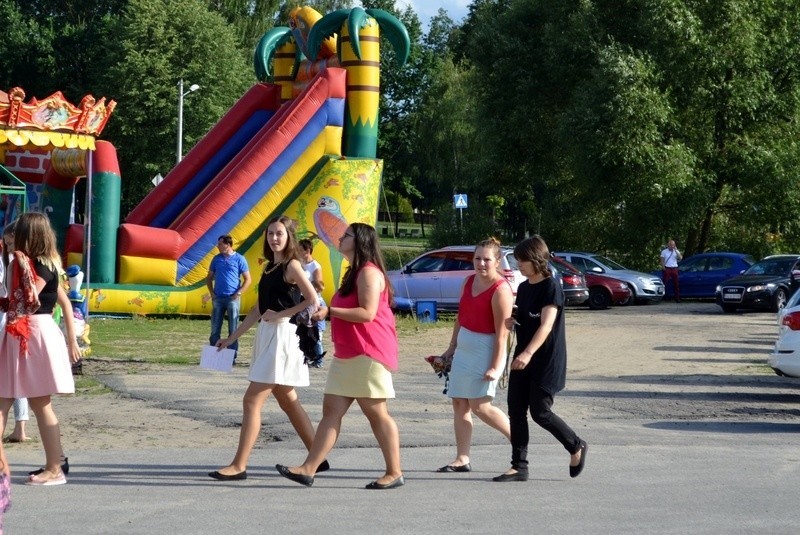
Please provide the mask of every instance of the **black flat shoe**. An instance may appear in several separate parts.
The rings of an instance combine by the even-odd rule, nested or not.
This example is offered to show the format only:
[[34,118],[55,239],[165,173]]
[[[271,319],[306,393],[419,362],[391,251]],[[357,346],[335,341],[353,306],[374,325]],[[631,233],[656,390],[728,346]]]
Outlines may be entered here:
[[310,487],[314,484],[314,476],[308,476],[291,472],[288,467],[277,463],[276,467],[277,471],[284,477],[293,481],[300,484]]
[[235,474],[229,475],[223,474],[218,471],[213,471],[208,473],[208,476],[214,479],[221,481],[230,481],[247,480],[247,474],[246,470]]
[[315,473],[319,473],[328,471],[330,468],[329,462],[325,459],[318,467]]
[[492,478],[493,481],[498,482],[523,481],[528,481],[528,470],[523,471],[519,471],[509,474],[503,474]]
[[402,475],[394,480],[386,484],[380,484],[376,481],[374,481],[365,486],[366,489],[375,490],[386,490],[390,489],[399,488],[405,484],[404,477]]
[[437,469],[436,472],[442,473],[453,472],[471,472],[471,467],[470,463],[462,465],[446,465]]
[[[63,475],[68,475],[69,471],[69,466],[68,457],[65,457],[61,465],[61,471],[65,474]],[[36,470],[28,472],[30,476],[40,475],[46,469],[43,467]]]
[[570,477],[574,478],[579,476],[583,470],[585,463],[586,456],[588,451],[588,445],[585,441],[581,441],[580,449],[581,453],[579,464],[575,466],[570,466],[569,470],[570,474]]

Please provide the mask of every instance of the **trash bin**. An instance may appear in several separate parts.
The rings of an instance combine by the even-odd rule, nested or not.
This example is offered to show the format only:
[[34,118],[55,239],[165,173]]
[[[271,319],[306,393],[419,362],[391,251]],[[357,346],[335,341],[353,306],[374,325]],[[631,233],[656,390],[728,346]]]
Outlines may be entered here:
[[437,322],[436,301],[417,301],[416,306],[416,310],[417,318],[419,322]]

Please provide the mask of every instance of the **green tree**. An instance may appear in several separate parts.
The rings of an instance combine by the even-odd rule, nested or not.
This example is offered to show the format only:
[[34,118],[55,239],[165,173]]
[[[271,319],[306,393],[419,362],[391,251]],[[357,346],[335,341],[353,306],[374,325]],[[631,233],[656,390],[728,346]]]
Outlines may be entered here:
[[184,104],[184,147],[188,151],[249,87],[253,80],[253,71],[240,52],[235,32],[219,14],[209,11],[201,0],[131,0],[118,26],[116,46],[108,52],[115,58],[114,67],[109,71],[106,86],[119,105],[107,129],[107,138],[112,139],[117,148],[123,179],[123,215],[135,206],[152,187],[151,178],[158,173],[164,175],[174,166],[177,128],[177,83],[181,78],[187,83],[200,84],[200,90],[186,97]]
[[103,94],[100,74],[107,68],[106,41],[114,39],[107,31],[113,23],[113,18],[121,13],[127,0],[59,0],[22,2],[13,0],[0,0],[0,24],[4,29],[4,36],[0,43],[0,53],[3,57],[4,67],[0,72],[0,87],[21,86],[26,92],[27,98],[36,97],[41,99],[60,89],[67,98],[76,103],[85,95],[89,93],[99,96]]
[[[799,208],[797,191],[798,59],[800,12],[790,0],[722,0],[712,3],[698,0],[498,1],[484,0],[471,15],[464,29],[465,55],[476,65],[480,107],[476,120],[491,133],[492,173],[505,188],[516,182],[515,191],[529,191],[541,212],[543,231],[558,246],[651,253],[668,237],[677,237],[689,253],[717,246],[736,248],[769,241],[775,249],[798,245],[792,215]],[[509,198],[509,209],[520,205]]]

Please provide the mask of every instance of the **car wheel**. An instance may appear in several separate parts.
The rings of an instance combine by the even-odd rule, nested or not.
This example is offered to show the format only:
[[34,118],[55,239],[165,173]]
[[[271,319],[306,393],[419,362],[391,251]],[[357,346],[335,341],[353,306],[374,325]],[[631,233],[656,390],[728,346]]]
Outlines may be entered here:
[[722,308],[725,313],[731,313],[736,312],[737,308],[735,305],[721,305]]
[[628,302],[629,304],[631,303],[637,305],[642,305],[647,303],[647,300],[643,299],[637,298],[636,290],[634,286],[630,284],[629,283],[629,288],[631,292],[631,295]]
[[778,312],[783,309],[786,304],[787,300],[787,296],[786,291],[782,288],[778,288],[775,292],[773,296],[772,303],[772,312]]
[[611,297],[605,289],[601,288],[592,288],[589,292],[589,299],[588,301],[590,309],[595,310],[603,310],[608,308],[611,303]]

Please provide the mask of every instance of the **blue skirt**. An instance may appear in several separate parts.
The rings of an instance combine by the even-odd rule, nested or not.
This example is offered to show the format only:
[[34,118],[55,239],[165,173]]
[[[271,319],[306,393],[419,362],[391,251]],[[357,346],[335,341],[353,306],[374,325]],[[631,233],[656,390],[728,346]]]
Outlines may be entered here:
[[461,326],[457,340],[457,346],[451,367],[447,396],[453,398],[477,399],[487,397],[494,398],[498,381],[488,381],[484,379],[484,375],[491,365],[496,334],[476,333]]

